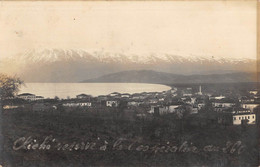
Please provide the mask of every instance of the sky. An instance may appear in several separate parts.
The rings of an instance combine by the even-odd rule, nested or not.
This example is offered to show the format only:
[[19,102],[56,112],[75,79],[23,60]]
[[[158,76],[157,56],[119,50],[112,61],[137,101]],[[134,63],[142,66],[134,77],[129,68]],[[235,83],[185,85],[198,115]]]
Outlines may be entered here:
[[142,54],[143,53],[168,53],[179,54],[183,56],[192,56],[196,55],[213,57],[246,58],[256,59],[256,1],[150,1],[137,1],[131,2],[121,1],[110,1],[86,2],[80,1],[74,2],[64,1],[60,2],[24,1],[22,2],[0,1],[0,60],[9,56],[22,54],[28,50],[35,49],[53,48],[70,49],[83,49],[87,51],[99,51]]

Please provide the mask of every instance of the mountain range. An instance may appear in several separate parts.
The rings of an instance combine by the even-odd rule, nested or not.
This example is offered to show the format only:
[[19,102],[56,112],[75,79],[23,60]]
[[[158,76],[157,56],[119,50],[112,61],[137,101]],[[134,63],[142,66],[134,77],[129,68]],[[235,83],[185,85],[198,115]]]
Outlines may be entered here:
[[[185,56],[170,54],[158,54],[153,53],[147,54],[136,54],[114,53],[106,52],[102,51],[98,52],[90,52],[80,49],[33,49],[21,54],[5,59],[0,62],[0,70],[8,74],[15,74],[22,78],[26,82],[74,82],[87,81],[91,82],[95,79],[104,82],[106,77],[111,83],[113,80],[112,73],[115,73],[121,76],[121,82],[128,81],[144,82],[145,74],[158,79],[150,79],[146,78],[147,82],[158,82],[162,76],[168,82],[176,81],[175,82],[182,80],[185,81],[186,76],[196,76],[194,79],[198,78],[203,75],[214,74],[218,76],[218,74],[224,74],[228,76],[231,72],[237,77],[237,73],[252,72],[255,70],[256,64],[256,60],[252,59],[239,59],[206,57],[200,56]],[[143,74],[143,81],[140,80],[133,75],[140,72]],[[129,76],[128,80],[122,75],[122,71]]]
[[227,83],[248,82],[256,82],[256,74],[254,73],[242,73],[244,72],[236,73],[219,74],[197,75],[178,75],[169,73],[153,71],[151,70],[134,70],[130,71],[126,71],[105,75],[97,78],[81,81],[84,82],[105,83],[158,83],[163,84],[184,83]]

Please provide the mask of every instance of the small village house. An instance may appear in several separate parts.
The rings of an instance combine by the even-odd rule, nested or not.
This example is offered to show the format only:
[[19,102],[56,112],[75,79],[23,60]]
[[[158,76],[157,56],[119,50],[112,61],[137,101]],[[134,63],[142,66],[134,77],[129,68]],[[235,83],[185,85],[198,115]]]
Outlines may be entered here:
[[80,94],[75,97],[78,99],[90,99],[92,97],[90,95],[84,94]]
[[119,106],[119,102],[114,100],[108,100],[110,101],[106,101],[106,106],[109,107],[118,107]]
[[44,99],[44,97],[40,96],[36,96],[35,94],[27,93],[22,93],[24,94],[19,94],[17,97],[22,99],[31,101],[40,100]]
[[92,103],[90,102],[69,102],[71,103],[67,103],[61,104],[65,107],[91,107],[92,105]]

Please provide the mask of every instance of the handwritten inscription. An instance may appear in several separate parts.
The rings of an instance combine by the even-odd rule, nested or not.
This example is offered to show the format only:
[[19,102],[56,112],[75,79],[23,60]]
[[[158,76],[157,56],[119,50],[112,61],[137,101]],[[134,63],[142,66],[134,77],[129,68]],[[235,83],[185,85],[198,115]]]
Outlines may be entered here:
[[85,151],[89,150],[104,151],[120,151],[124,150],[133,151],[143,152],[158,153],[185,153],[192,152],[190,153],[211,152],[221,152],[231,154],[240,154],[245,151],[245,147],[241,141],[232,142],[228,141],[224,147],[217,146],[213,145],[207,145],[202,148],[195,147],[191,142],[185,141],[179,145],[175,145],[169,142],[157,144],[144,144],[134,141],[130,142],[130,141],[124,138],[120,138],[115,141],[111,143],[105,140],[101,142],[99,138],[99,142],[74,142],[68,143],[60,142],[52,136],[47,136],[40,142],[32,137],[30,136],[28,137],[21,137],[16,140],[13,145],[13,150],[17,151],[20,150],[46,150],[69,151],[79,151],[77,150]]

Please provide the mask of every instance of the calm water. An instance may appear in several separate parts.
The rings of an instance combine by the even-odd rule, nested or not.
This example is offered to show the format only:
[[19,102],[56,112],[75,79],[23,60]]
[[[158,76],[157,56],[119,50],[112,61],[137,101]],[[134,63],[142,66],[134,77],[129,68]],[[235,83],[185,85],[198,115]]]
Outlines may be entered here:
[[22,90],[18,93],[30,93],[34,94],[38,96],[42,96],[45,98],[52,98],[56,96],[60,98],[66,98],[69,96],[71,98],[77,97],[75,96],[82,93],[93,95],[91,96],[106,95],[112,93],[112,92],[127,93],[134,94],[132,93],[151,92],[160,92],[172,89],[168,86],[157,84],[153,84],[131,83],[27,83],[20,89]]

